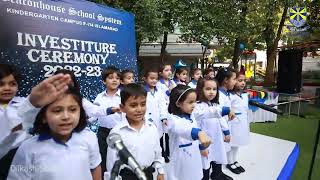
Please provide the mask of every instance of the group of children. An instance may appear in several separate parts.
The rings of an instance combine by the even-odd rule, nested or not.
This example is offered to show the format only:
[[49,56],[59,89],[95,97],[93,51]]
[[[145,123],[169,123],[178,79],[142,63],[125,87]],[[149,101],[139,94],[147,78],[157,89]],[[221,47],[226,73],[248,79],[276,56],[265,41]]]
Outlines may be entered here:
[[[66,179],[110,179],[114,164],[118,162],[119,158],[116,151],[108,146],[106,140],[109,134],[116,133],[120,135],[124,144],[144,171],[148,180],[153,179],[153,175],[157,174],[157,180],[189,180],[211,179],[218,180],[233,179],[222,172],[222,164],[238,175],[246,170],[237,162],[238,147],[249,143],[249,126],[247,121],[248,99],[245,89],[245,76],[229,68],[221,68],[214,79],[214,70],[205,70],[203,79],[201,69],[192,69],[190,75],[192,79],[188,82],[188,70],[185,66],[175,70],[174,78],[170,79],[172,72],[172,67],[168,64],[161,65],[160,68],[151,68],[146,70],[143,77],[143,85],[134,83],[134,71],[126,70],[121,72],[115,67],[107,67],[102,74],[102,81],[107,89],[97,95],[93,103],[81,96],[80,87],[73,73],[66,70],[60,70],[34,87],[27,98],[16,97],[19,80],[17,74],[11,66],[0,63],[0,115],[1,119],[0,144],[0,179],[47,179],[51,180]],[[123,165],[118,174],[125,180],[134,180],[138,178],[133,172],[130,166]],[[99,127],[96,135],[87,128],[87,124],[97,119]]]

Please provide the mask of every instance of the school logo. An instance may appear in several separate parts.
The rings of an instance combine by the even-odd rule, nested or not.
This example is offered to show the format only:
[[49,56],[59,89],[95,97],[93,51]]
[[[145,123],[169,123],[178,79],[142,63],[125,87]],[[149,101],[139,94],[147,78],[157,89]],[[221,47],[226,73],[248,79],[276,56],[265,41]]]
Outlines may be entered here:
[[289,14],[290,20],[289,20],[291,24],[298,28],[303,26],[304,25],[305,25],[307,17],[307,8],[305,7],[291,7],[293,8],[289,8]]

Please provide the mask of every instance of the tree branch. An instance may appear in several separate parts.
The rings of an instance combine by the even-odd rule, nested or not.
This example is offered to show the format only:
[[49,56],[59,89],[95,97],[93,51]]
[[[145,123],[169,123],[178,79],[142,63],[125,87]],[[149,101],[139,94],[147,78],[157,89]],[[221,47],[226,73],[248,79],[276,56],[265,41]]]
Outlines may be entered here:
[[274,41],[274,48],[276,49],[278,45],[278,43],[281,37],[282,31],[285,21],[287,15],[288,7],[289,9],[288,4],[288,2],[286,1],[283,13],[282,14],[281,20],[279,25],[278,28],[275,40]]

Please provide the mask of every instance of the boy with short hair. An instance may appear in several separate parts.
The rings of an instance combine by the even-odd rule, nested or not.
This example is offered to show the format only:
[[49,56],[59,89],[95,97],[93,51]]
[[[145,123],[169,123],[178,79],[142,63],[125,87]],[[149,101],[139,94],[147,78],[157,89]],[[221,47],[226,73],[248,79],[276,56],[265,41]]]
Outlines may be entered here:
[[[96,99],[94,100],[94,104],[95,104],[107,109],[107,114],[110,115],[112,114],[120,111],[119,104],[120,106],[120,91],[119,87],[120,83],[120,77],[121,75],[119,69],[113,66],[109,66],[103,71],[102,76],[103,84],[105,85],[106,89],[106,90],[97,95]],[[111,130],[116,124],[118,122],[111,121],[105,117],[99,117],[98,120],[99,126],[97,134],[99,146],[99,148],[102,160],[101,165],[102,173],[106,170],[105,164],[106,166],[106,159],[107,147],[106,138],[109,134]]]
[[[145,119],[145,115],[147,106],[147,92],[143,88],[143,87],[137,84],[127,84],[121,92],[121,102],[120,107],[121,111],[125,113],[124,119],[126,119],[117,125],[111,130],[110,134],[115,133],[119,134],[128,150],[143,169],[145,173],[148,180],[153,180],[153,171],[157,170],[158,174],[157,180],[164,180],[164,160],[161,154],[161,149],[159,143],[159,135],[156,126],[151,122]],[[109,176],[114,164],[118,158],[115,150],[108,148],[107,163],[107,171],[104,176]],[[120,172],[120,176],[121,176],[123,180],[138,180],[138,179],[129,166],[125,166]]]
[[[121,72],[120,83],[119,89],[122,90],[125,85],[132,83],[134,83],[134,72],[132,70],[126,69]],[[105,117],[105,121],[114,122],[117,124],[121,121],[123,120],[123,116],[125,116],[125,114],[121,112],[117,112],[119,113],[113,113],[115,114],[108,115]]]

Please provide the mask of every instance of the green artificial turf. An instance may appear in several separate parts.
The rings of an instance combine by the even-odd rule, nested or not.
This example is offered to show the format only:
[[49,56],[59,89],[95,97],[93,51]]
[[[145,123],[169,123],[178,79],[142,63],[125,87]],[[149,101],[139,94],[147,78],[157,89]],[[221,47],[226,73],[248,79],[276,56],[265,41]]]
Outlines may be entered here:
[[[316,107],[310,106],[304,114],[305,118],[298,117],[293,115],[289,116],[278,116],[278,119],[276,123],[251,123],[251,131],[257,133],[261,134],[291,141],[299,143],[300,149],[300,154],[293,174],[291,180],[307,180],[310,167],[311,161],[317,129],[320,118],[320,108]],[[320,180],[320,147],[319,145],[317,154],[314,168],[311,180]]]

